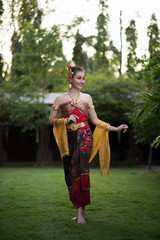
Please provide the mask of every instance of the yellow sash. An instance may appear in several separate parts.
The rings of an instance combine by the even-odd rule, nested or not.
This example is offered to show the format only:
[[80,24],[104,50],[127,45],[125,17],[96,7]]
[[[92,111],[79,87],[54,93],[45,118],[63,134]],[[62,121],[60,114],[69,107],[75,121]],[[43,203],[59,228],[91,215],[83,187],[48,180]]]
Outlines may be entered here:
[[[97,124],[93,134],[93,146],[91,156],[89,160],[89,162],[91,162],[95,156],[98,151],[99,151],[99,158],[101,173],[102,176],[107,175],[109,174],[110,158],[110,151],[109,138],[109,134],[108,127],[110,124],[104,122],[99,120],[98,124]],[[60,152],[61,160],[64,156],[68,156],[69,154],[67,131],[65,120],[64,118],[59,119],[55,118],[54,121],[53,133]]]
[[53,129],[53,133],[55,137],[56,142],[58,146],[60,153],[61,158],[62,160],[64,156],[68,156],[69,154],[68,140],[67,133],[66,125],[65,120],[66,122],[65,118],[57,119],[58,118],[54,119],[53,126],[54,124]]
[[101,173],[102,176],[107,175],[105,174],[109,175],[110,159],[110,152],[109,137],[109,133],[108,128],[110,124],[104,122],[99,120],[98,124],[97,124],[93,134],[93,146],[91,156],[89,160],[89,162],[91,162],[95,156],[98,151],[99,151],[99,161],[100,165]]

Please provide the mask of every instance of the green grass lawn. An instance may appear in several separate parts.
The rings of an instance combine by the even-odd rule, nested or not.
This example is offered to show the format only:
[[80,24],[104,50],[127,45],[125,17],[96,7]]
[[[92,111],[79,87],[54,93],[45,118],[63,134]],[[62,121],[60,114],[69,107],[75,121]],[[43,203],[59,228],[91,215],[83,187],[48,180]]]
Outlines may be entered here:
[[67,188],[64,181],[63,167],[47,168],[12,168],[2,167],[0,170],[0,237],[1,240],[92,240],[134,240],[156,240],[160,239],[160,174],[151,174],[141,173],[145,169],[139,168],[111,168],[109,176],[100,177],[100,169],[91,168],[90,172],[91,178],[91,204],[87,208],[88,219],[86,225],[80,225],[70,219],[75,216],[76,209],[74,208],[69,200]]

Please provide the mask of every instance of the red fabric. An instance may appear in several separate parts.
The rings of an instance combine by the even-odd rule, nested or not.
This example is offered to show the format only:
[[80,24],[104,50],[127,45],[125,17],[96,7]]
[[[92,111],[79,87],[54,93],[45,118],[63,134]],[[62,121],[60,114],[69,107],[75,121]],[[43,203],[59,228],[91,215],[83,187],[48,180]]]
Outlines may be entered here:
[[90,185],[89,174],[82,174],[80,178],[76,180],[75,184],[72,185],[69,189],[70,200],[71,200],[75,207],[85,206],[89,204],[90,204],[90,193],[89,188],[90,190]]
[[91,189],[90,188],[90,183],[89,174],[88,173],[86,174],[81,174],[81,187],[82,191],[85,190]]
[[88,116],[86,116],[77,109],[75,108],[73,112],[71,113],[79,117],[79,119],[77,119],[77,123],[79,123],[84,122],[88,120],[87,117]]
[[76,207],[80,207],[85,206],[90,204],[90,191],[89,190],[87,191],[82,191],[80,194],[79,198],[74,201],[74,206]]

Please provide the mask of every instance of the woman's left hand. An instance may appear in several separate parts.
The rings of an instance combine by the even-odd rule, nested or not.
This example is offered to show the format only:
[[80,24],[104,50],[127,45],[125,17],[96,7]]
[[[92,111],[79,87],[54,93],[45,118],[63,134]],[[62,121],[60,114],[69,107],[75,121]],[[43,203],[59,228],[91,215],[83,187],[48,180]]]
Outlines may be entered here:
[[124,134],[127,130],[128,128],[129,127],[125,124],[121,124],[118,128],[117,126],[117,132],[119,132],[123,131]]

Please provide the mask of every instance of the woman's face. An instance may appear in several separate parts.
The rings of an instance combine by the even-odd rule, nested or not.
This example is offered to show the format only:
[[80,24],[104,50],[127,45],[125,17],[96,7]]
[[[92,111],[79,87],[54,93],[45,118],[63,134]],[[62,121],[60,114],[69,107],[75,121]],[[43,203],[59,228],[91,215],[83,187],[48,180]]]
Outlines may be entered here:
[[82,89],[84,84],[85,84],[85,73],[83,71],[79,71],[77,72],[76,72],[71,80],[72,86],[73,87],[80,90]]

